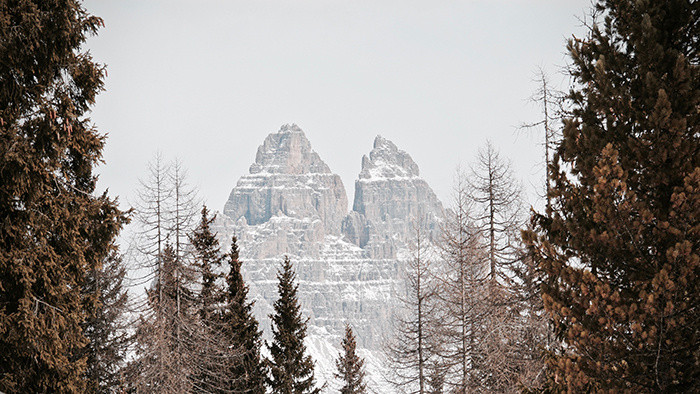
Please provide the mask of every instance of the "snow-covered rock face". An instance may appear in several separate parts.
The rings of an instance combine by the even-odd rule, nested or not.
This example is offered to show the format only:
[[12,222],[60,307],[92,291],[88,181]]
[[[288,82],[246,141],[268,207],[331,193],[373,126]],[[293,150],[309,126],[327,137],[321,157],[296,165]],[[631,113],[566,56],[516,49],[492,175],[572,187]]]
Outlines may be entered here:
[[445,216],[442,205],[431,188],[419,175],[418,167],[409,155],[395,146],[392,142],[377,135],[374,146],[368,157],[364,156],[362,162],[362,169],[355,185],[355,194],[353,212],[343,221],[343,232],[350,241],[368,251],[371,258],[394,259],[398,250],[405,248],[415,236],[416,225],[425,234],[435,238],[439,232],[441,219]]
[[362,169],[356,182],[353,210],[348,213],[346,191],[341,181],[312,149],[302,130],[295,125],[285,125],[276,133],[270,134],[259,148],[249,174],[242,177],[233,189],[215,228],[223,245],[228,246],[232,233],[238,237],[243,274],[250,287],[250,295],[255,301],[255,313],[267,335],[270,331],[269,315],[278,296],[276,274],[285,254],[294,262],[299,284],[298,292],[303,312],[309,319],[310,329],[307,344],[312,355],[317,361],[317,376],[322,380],[333,378],[334,362],[346,324],[350,324],[355,332],[362,353],[369,360],[368,377],[374,386],[383,382],[380,350],[391,329],[391,321],[397,298],[403,288],[402,269],[409,254],[408,247],[414,236],[413,226],[416,222],[424,232],[437,233],[443,212],[442,205],[425,181],[419,177],[419,168],[407,153],[398,149],[393,143],[381,137],[375,138],[373,150],[362,159]]
[[407,153],[399,149],[390,141],[380,136],[376,136],[374,143],[374,147],[367,158],[366,154],[362,159],[362,168],[358,178],[362,179],[391,179],[414,178],[419,176],[419,168]]
[[255,162],[250,168],[250,174],[266,173],[275,174],[327,174],[331,172],[328,166],[321,159],[318,154],[311,149],[310,143],[301,129],[295,124],[288,124],[282,126],[278,132],[269,135],[258,149]]
[[[237,220],[244,218],[247,224],[253,226],[267,223],[272,217],[284,217],[310,220],[309,226],[315,229],[314,220],[319,219],[326,234],[339,234],[340,225],[347,212],[347,198],[344,186],[339,176],[332,173],[329,168],[311,148],[310,143],[300,128],[293,124],[284,126],[276,133],[270,134],[258,149],[255,162],[250,168],[250,174],[243,176],[232,191],[223,213],[230,218]],[[319,242],[318,232],[313,229],[305,236],[311,240]]]

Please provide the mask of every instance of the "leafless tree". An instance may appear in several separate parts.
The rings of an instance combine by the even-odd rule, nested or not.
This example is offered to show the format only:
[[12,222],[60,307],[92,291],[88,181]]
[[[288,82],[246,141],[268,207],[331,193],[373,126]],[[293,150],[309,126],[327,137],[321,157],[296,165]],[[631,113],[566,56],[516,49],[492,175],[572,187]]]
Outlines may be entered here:
[[139,260],[149,272],[144,278],[151,281],[151,286],[146,290],[147,298],[140,308],[141,315],[137,325],[137,359],[129,370],[135,382],[135,390],[142,392],[181,392],[197,390],[197,385],[193,378],[201,362],[201,353],[213,354],[214,345],[222,342],[213,339],[214,333],[209,331],[205,332],[197,320],[194,302],[197,285],[197,273],[190,259],[191,255],[188,235],[193,225],[197,207],[196,192],[187,185],[185,172],[179,160],[166,166],[159,153],[149,165],[149,174],[146,180],[141,181],[141,188],[135,210],[140,226],[137,236]]
[[488,275],[491,287],[508,284],[511,278],[508,274],[508,268],[517,261],[517,251],[521,244],[520,231],[525,223],[520,185],[515,181],[509,162],[502,159],[491,143],[487,142],[485,146],[479,150],[476,163],[473,167],[468,181],[470,190],[470,197],[473,202],[470,212],[475,226],[482,238],[486,240],[485,247],[489,262]]
[[476,350],[472,376],[482,389],[493,392],[509,392],[518,389],[519,385],[531,384],[537,373],[541,371],[542,359],[534,354],[533,350],[539,350],[539,334],[546,330],[546,324],[536,313],[539,301],[536,294],[526,294],[537,290],[528,283],[534,280],[535,271],[529,265],[520,233],[526,224],[520,186],[514,179],[509,162],[502,159],[491,144],[487,143],[479,152],[476,163],[472,169],[469,181],[472,204],[471,217],[482,242],[481,246],[488,262],[488,287],[485,292],[489,296],[481,303],[483,316],[479,329],[481,333]]
[[430,271],[431,262],[429,244],[419,225],[414,225],[415,239],[412,248],[413,257],[407,264],[405,272],[406,282],[406,291],[404,297],[399,297],[402,307],[395,318],[394,336],[387,344],[385,349],[392,375],[388,379],[399,391],[406,393],[427,393],[429,376],[428,365],[437,357],[439,342],[435,331],[437,314],[435,300],[435,290]]
[[458,173],[454,193],[454,203],[445,224],[441,246],[442,253],[441,264],[433,270],[438,287],[436,293],[440,311],[439,326],[435,331],[438,337],[441,365],[446,368],[444,384],[451,392],[511,392],[533,385],[541,371],[542,362],[539,344],[546,327],[537,311],[536,285],[518,236],[523,222],[519,186],[513,179],[508,163],[500,159],[492,145],[488,144],[479,154],[478,161],[469,174]]
[[470,216],[472,202],[468,193],[466,177],[458,171],[454,193],[454,203],[445,223],[441,244],[441,266],[434,272],[437,285],[437,298],[440,308],[440,328],[437,332],[441,344],[440,351],[441,361],[446,369],[445,384],[451,391],[464,393],[473,391],[476,386],[474,377],[477,346],[480,334],[480,324],[486,311],[483,306],[486,299],[485,287],[487,276],[487,264],[483,250],[480,246],[481,240]]
[[158,299],[162,299],[162,263],[161,258],[167,235],[168,212],[172,191],[169,182],[169,176],[170,168],[164,161],[161,154],[157,153],[149,164],[147,169],[148,173],[146,178],[139,180],[140,187],[137,193],[137,200],[134,204],[134,214],[138,228],[134,245],[139,259],[138,268],[144,269],[148,272],[143,278],[146,282],[155,279],[155,287],[158,294]]
[[518,127],[522,130],[542,129],[544,138],[542,144],[544,148],[545,180],[545,195],[547,212],[551,212],[550,189],[550,172],[551,156],[550,152],[556,146],[560,139],[560,128],[556,126],[557,122],[561,120],[563,111],[562,106],[564,95],[558,90],[553,88],[546,73],[543,68],[538,67],[534,81],[539,86],[530,98],[531,101],[539,105],[542,111],[542,116],[541,120],[531,123],[523,123]]

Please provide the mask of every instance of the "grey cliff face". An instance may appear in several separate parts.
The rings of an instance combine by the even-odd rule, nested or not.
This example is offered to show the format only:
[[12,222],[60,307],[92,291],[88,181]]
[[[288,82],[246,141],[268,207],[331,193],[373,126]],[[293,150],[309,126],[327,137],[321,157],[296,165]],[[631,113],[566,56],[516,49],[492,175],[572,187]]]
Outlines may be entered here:
[[293,124],[284,126],[276,133],[270,134],[258,149],[255,162],[250,166],[250,174],[243,176],[232,191],[223,213],[236,221],[243,217],[248,225],[259,225],[267,222],[274,217],[320,220],[323,230],[329,234],[338,234],[341,221],[347,213],[347,198],[344,186],[339,176],[332,173],[329,168],[311,148],[310,143],[300,128]]
[[380,258],[395,258],[398,250],[406,247],[415,235],[414,227],[418,226],[424,233],[434,238],[439,235],[441,220],[444,216],[444,209],[429,185],[419,175],[418,167],[409,155],[395,146],[392,142],[377,135],[374,146],[368,157],[364,156],[362,160],[362,169],[355,184],[355,194],[353,212],[343,221],[343,232],[349,241],[367,250],[371,257]]
[[[408,247],[413,235],[412,229],[415,221],[425,230],[436,232],[443,214],[442,205],[425,181],[419,177],[419,168],[407,153],[400,150],[390,141],[377,136],[371,153],[362,159],[362,169],[356,182],[353,210],[348,213],[346,192],[341,180],[319,157],[300,128],[295,125],[285,125],[276,133],[270,134],[259,148],[249,174],[242,177],[233,189],[215,228],[223,245],[228,245],[233,234],[237,235],[244,276],[250,287],[250,295],[255,300],[255,313],[264,328],[269,327],[269,315],[277,295],[276,273],[284,256],[289,256],[296,268],[299,284],[299,296],[304,314],[310,318],[310,334],[317,345],[330,350],[339,341],[346,323],[350,323],[357,336],[358,344],[366,349],[379,349],[389,331],[397,294],[403,290],[402,268],[410,255]],[[334,368],[333,360],[318,360],[331,378]],[[381,380],[381,371],[370,371],[371,379]],[[329,357],[338,356],[333,349]]]

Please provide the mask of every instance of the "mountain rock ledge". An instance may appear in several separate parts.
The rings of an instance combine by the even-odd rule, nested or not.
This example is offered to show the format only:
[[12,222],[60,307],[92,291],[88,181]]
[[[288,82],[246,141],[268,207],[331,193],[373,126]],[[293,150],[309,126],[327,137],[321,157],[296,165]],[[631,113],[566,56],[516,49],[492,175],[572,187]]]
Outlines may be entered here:
[[267,136],[260,147],[248,174],[239,179],[215,225],[222,245],[228,245],[232,235],[238,236],[243,273],[250,286],[250,295],[255,300],[255,312],[263,328],[269,332],[269,315],[276,297],[276,273],[284,255],[291,257],[298,275],[300,298],[304,314],[310,318],[308,346],[317,363],[317,372],[320,382],[327,381],[333,386],[334,359],[346,323],[351,324],[368,365],[368,378],[372,386],[385,386],[382,376],[379,350],[391,328],[392,315],[395,309],[397,296],[403,292],[403,268],[410,257],[409,246],[417,225],[428,236],[437,236],[444,213],[442,205],[430,187],[419,175],[418,166],[407,153],[399,149],[390,141],[378,136],[369,155],[362,158],[362,167],[355,185],[355,193],[352,211],[348,212],[346,191],[341,180],[312,148],[303,131],[296,125],[290,124]]

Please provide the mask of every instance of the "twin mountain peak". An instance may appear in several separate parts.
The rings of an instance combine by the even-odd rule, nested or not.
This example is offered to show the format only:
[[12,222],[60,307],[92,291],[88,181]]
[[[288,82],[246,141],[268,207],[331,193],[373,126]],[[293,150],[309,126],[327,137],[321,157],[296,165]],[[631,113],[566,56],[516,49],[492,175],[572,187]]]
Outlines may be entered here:
[[278,132],[268,135],[257,151],[255,161],[250,167],[249,174],[240,178],[224,207],[225,227],[236,234],[249,248],[241,248],[247,258],[264,259],[284,255],[304,259],[318,259],[330,243],[347,243],[360,249],[351,252],[372,259],[395,259],[415,235],[416,226],[422,229],[424,234],[435,235],[444,214],[442,205],[431,188],[419,175],[418,167],[409,154],[397,148],[395,144],[380,136],[376,136],[371,153],[362,157],[362,168],[356,181],[353,208],[348,214],[348,198],[342,181],[313,149],[303,130],[293,123],[282,126]]

